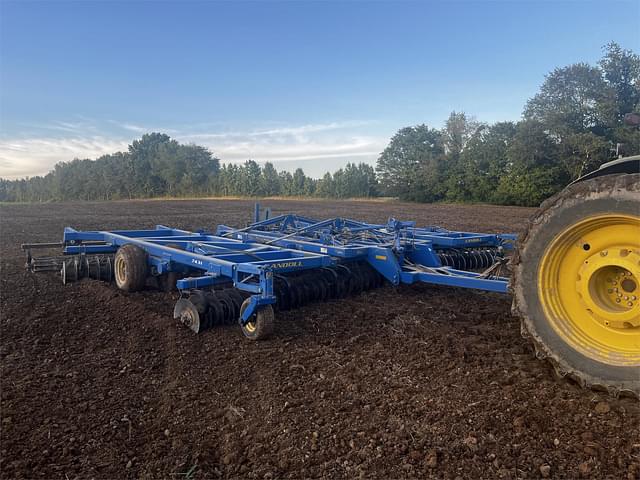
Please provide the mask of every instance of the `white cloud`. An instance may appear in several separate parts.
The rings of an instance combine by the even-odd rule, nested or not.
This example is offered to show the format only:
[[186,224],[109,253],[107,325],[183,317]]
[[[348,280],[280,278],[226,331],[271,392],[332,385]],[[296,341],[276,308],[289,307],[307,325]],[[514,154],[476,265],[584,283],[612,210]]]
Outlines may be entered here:
[[128,130],[137,133],[143,134],[149,132],[150,130],[142,126],[131,124],[125,123],[119,124],[119,126],[126,130]]
[[0,140],[0,177],[11,179],[45,174],[57,163],[61,161],[69,161],[75,158],[96,158],[102,155],[127,149],[127,142],[97,136],[92,137],[66,138],[28,138],[20,140]]
[[82,122],[56,122],[52,125],[40,126],[39,132],[19,138],[0,139],[0,178],[15,178],[45,174],[58,162],[71,160],[75,158],[95,158],[108,153],[126,150],[131,140],[130,131],[138,136],[143,133],[154,131],[166,132],[179,141],[187,143],[192,142],[207,147],[224,162],[242,162],[249,159],[261,162],[283,163],[282,168],[293,169],[300,165],[312,176],[322,175],[324,171],[338,168],[350,161],[364,161],[373,163],[388,141],[388,136],[381,137],[366,134],[366,128],[371,122],[355,121],[297,125],[271,126],[243,131],[203,131],[201,127],[186,127],[179,130],[162,128],[152,129],[132,123],[109,121],[111,125],[130,133],[120,132],[111,137],[94,133],[101,130],[99,126]]
[[110,120],[109,123],[121,129],[129,132],[133,132],[138,135],[153,132],[161,132],[169,134],[174,134],[178,132],[177,130],[170,128],[160,127],[156,126],[152,127],[149,126],[139,125],[127,122],[121,122]]
[[238,131],[216,132],[184,133],[176,132],[181,138],[188,139],[199,139],[216,138],[229,139],[253,137],[260,137],[264,136],[269,137],[301,136],[306,134],[349,129],[369,125],[373,122],[357,121],[349,122],[336,122],[321,124],[310,124],[299,126],[293,126],[277,127],[266,129],[261,129],[246,131]]
[[257,131],[249,133],[250,136],[293,135],[300,135],[319,132],[344,129],[363,126],[371,124],[373,122],[355,121],[349,122],[335,122],[324,124],[311,124],[294,127],[283,127]]

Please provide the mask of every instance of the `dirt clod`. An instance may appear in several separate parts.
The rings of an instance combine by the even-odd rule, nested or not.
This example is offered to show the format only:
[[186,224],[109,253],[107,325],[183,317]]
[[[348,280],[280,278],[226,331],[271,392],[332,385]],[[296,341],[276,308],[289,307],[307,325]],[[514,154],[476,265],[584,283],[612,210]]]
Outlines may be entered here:
[[546,464],[544,464],[539,467],[539,469],[540,473],[543,478],[549,478],[549,477],[551,473],[551,469],[550,465]]
[[589,475],[591,471],[591,467],[590,463],[588,461],[584,462],[581,462],[578,467],[579,473],[583,476],[587,476]]
[[425,458],[425,465],[429,468],[433,468],[437,467],[438,463],[438,455],[436,450],[434,449],[430,449]]
[[611,408],[609,403],[603,401],[599,401],[595,406],[594,410],[599,414],[605,414],[610,412]]

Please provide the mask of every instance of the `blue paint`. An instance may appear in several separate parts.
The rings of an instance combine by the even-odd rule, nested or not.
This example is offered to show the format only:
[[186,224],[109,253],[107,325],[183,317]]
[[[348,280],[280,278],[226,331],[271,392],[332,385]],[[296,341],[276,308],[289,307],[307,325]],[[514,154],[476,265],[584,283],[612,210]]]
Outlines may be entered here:
[[277,216],[260,221],[260,206],[256,203],[253,223],[241,229],[220,225],[214,234],[176,229],[161,225],[151,230],[80,231],[66,227],[63,236],[64,254],[115,253],[119,247],[128,244],[136,245],[145,251],[153,274],[161,274],[173,271],[187,273],[187,277],[177,281],[177,287],[182,290],[210,287],[216,284],[232,282],[235,287],[250,294],[250,302],[240,321],[245,322],[262,306],[277,302],[273,289],[273,275],[315,269],[364,260],[393,285],[420,282],[453,287],[468,288],[504,293],[508,292],[508,279],[443,266],[437,253],[438,249],[489,248],[511,248],[516,235],[506,234],[501,235],[451,231],[436,227],[417,227],[415,222],[391,219],[385,224],[373,224],[342,218],[333,218],[321,221],[291,214]]

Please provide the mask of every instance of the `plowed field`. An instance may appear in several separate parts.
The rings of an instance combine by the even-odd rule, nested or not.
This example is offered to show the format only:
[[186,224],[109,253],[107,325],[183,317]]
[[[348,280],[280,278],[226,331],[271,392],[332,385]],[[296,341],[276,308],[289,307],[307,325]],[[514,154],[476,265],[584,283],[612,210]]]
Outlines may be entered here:
[[[385,287],[344,300],[312,305],[278,315],[274,339],[255,343],[245,340],[237,326],[219,327],[198,335],[178,326],[170,315],[177,296],[150,290],[128,295],[105,283],[87,280],[64,286],[55,275],[34,275],[24,272],[20,243],[59,240],[65,225],[83,229],[148,228],[160,223],[186,229],[213,228],[218,222],[242,227],[251,218],[252,204],[248,201],[147,201],[0,206],[1,408],[0,475],[4,478],[292,478],[315,477],[346,478],[595,478],[640,479],[639,408],[632,399],[610,399],[555,377],[547,363],[536,360],[520,332],[519,320],[511,316],[509,296],[427,286]],[[520,208],[359,202],[272,201],[275,214],[288,211],[315,217],[344,216],[383,223],[390,216],[456,229],[520,232],[533,210]]]

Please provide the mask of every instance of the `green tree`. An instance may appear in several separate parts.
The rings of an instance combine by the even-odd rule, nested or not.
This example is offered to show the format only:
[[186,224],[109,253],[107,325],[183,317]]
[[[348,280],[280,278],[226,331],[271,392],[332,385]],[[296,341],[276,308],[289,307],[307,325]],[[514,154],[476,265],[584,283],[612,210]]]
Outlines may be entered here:
[[443,132],[443,137],[446,159],[446,171],[444,175],[446,184],[446,199],[456,201],[467,200],[465,192],[465,167],[461,161],[461,156],[466,148],[468,143],[480,129],[481,125],[475,118],[469,117],[463,112],[457,112],[453,111],[447,120]]
[[266,162],[262,170],[261,175],[261,179],[262,191],[265,196],[276,196],[281,195],[281,191],[280,178],[277,172],[272,163]]
[[132,160],[133,168],[133,173],[136,189],[136,196],[141,197],[152,197],[160,194],[164,194],[165,190],[164,182],[162,178],[159,174],[157,162],[158,162],[159,151],[161,147],[168,148],[168,143],[173,148],[177,147],[177,142],[171,139],[168,135],[159,133],[144,134],[140,140],[135,140],[129,147],[129,154]]
[[317,187],[316,194],[321,197],[326,198],[331,198],[336,197],[336,192],[334,180],[332,175],[330,172],[326,172],[324,176],[319,181]]
[[447,196],[447,200],[462,202],[493,202],[500,179],[505,173],[508,167],[507,153],[515,135],[516,125],[511,122],[500,122],[490,126],[481,126],[467,142],[464,150],[460,156],[459,170],[451,173],[458,176],[450,181]]
[[611,42],[604,47],[604,55],[598,63],[605,80],[613,94],[613,103],[612,110],[617,124],[622,124],[624,119],[624,115],[638,110],[640,102],[640,56],[630,50],[622,49],[616,42]]
[[601,130],[606,116],[602,112],[601,105],[606,103],[612,92],[604,80],[600,69],[584,63],[580,63],[561,68],[557,68],[546,77],[539,93],[527,102],[524,113],[525,119],[535,120],[544,125],[547,130],[561,141],[566,135],[591,131],[597,132]]
[[263,195],[263,184],[261,180],[261,170],[259,165],[254,160],[249,160],[245,162],[243,169],[242,188],[242,195],[257,196]]
[[292,179],[291,186],[291,190],[290,194],[294,196],[301,196],[305,195],[306,191],[306,176],[301,168],[297,168],[294,172]]
[[399,197],[404,200],[425,201],[436,201],[442,199],[444,191],[443,179],[444,161],[444,145],[442,133],[436,129],[432,129],[423,124],[412,127],[403,128],[396,133],[378,159],[377,164],[377,170],[381,187],[385,194]]
[[507,151],[507,162],[496,191],[494,199],[497,203],[529,206],[538,205],[541,201],[560,190],[569,180],[567,173],[559,161],[560,150],[557,143],[547,132],[543,124],[535,120],[528,120],[520,122],[517,126],[514,137]]

